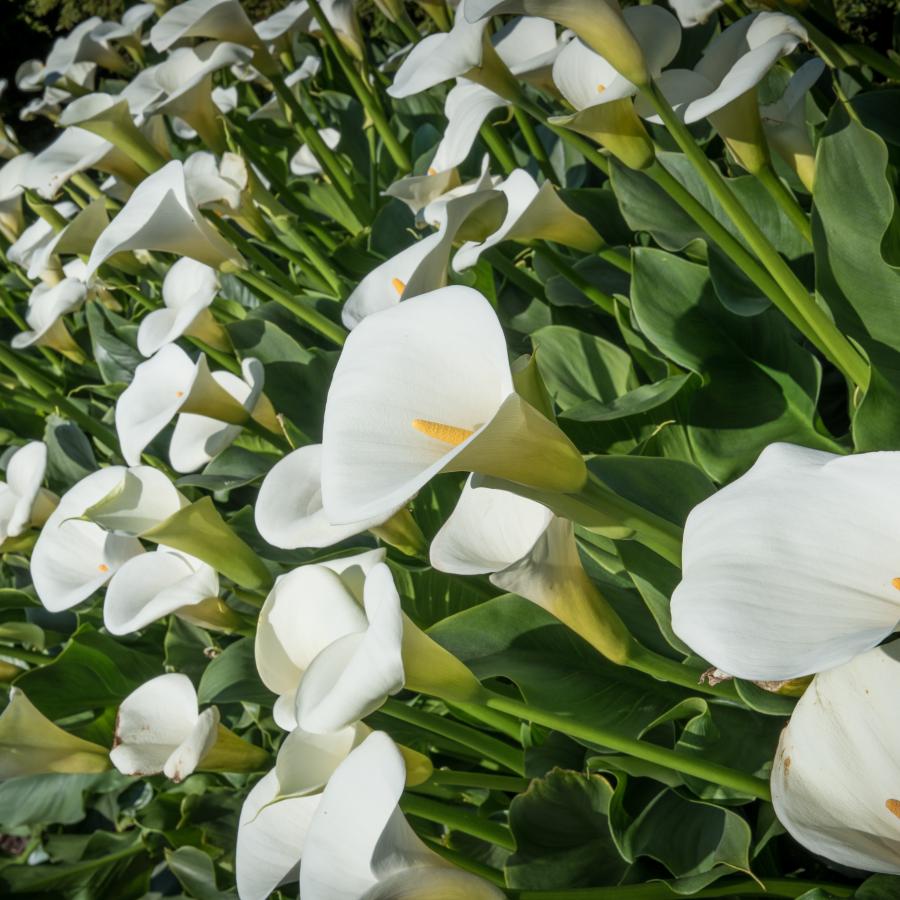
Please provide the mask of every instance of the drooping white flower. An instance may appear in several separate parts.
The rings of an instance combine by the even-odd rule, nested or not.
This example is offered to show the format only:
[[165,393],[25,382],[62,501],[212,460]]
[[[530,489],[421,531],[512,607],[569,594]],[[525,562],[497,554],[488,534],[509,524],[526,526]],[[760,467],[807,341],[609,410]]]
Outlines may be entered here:
[[120,41],[127,44],[140,45],[142,32],[145,24],[156,14],[156,10],[152,3],[138,3],[125,10],[119,23],[109,23],[113,27],[108,27],[103,34],[107,42]]
[[227,372],[210,373],[204,353],[195,362],[175,344],[168,344],[136,368],[132,382],[118,398],[115,411],[116,426],[124,458],[131,465],[137,465],[144,449],[176,416],[180,416],[170,449],[173,466],[179,471],[191,471],[207,462],[231,442],[255,410],[262,391],[263,371],[257,360],[244,360],[245,381]]
[[333,523],[342,524],[382,515],[401,506],[434,476],[443,471],[476,471],[552,490],[577,490],[587,477],[581,455],[559,429],[515,393],[503,333],[494,310],[483,296],[468,287],[451,286],[411,299],[363,320],[348,338],[334,374],[326,404],[323,434],[322,496],[325,512]]
[[52,493],[42,487],[47,461],[47,447],[43,442],[35,441],[23,445],[10,456],[6,465],[6,482],[0,482],[0,545],[9,537],[17,537],[30,527],[41,527],[53,510],[59,499]]
[[[498,191],[486,190],[466,194],[431,207],[425,212],[436,217],[438,230],[408,247],[367,274],[345,301],[342,311],[342,320],[347,329],[352,329],[367,316],[390,307],[403,300],[443,287],[447,284],[449,261],[453,246],[459,232],[473,215],[484,216],[487,223],[486,231],[493,231],[501,222],[502,196]],[[482,209],[488,204],[493,204],[489,213]]]
[[[317,175],[322,173],[322,166],[308,145],[303,144],[292,157],[289,163],[290,171],[297,176]],[[340,132],[333,128],[318,129],[319,136],[328,147],[333,150],[337,147],[341,139]]]
[[212,567],[186,554],[167,548],[161,547],[153,552],[144,553],[127,560],[113,575],[107,588],[103,609],[105,627],[111,634],[120,635],[132,633],[170,614],[185,611],[186,617],[190,619],[190,608],[218,596],[219,586],[218,575]]
[[685,28],[690,28],[704,23],[714,14],[716,10],[723,6],[723,0],[666,0],[676,14],[681,25]]
[[78,309],[83,303],[87,295],[87,288],[83,281],[76,277],[67,277],[55,284],[40,283],[32,291],[28,299],[28,307],[24,317],[29,329],[12,336],[11,346],[20,349],[36,345],[53,347],[63,352],[79,352],[62,319],[65,315]]
[[97,240],[88,262],[87,277],[91,276],[109,257],[118,252],[141,249],[173,252],[217,268],[244,264],[241,255],[207,223],[187,189],[183,164],[177,160],[173,160],[141,182],[122,209]]
[[895,642],[865,652],[848,663],[818,674],[800,699],[780,740],[771,777],[772,799],[777,817],[791,835],[807,849],[840,865],[871,872],[900,875],[900,789],[900,766],[896,752],[900,736],[895,704],[900,686],[900,644]]
[[162,296],[165,308],[152,311],[141,322],[137,337],[137,345],[140,352],[147,357],[151,356],[164,346],[197,329],[203,330],[207,323],[203,320],[210,316],[208,309],[218,292],[219,284],[215,270],[204,264],[186,257],[179,260],[169,269],[162,283]]
[[454,867],[427,847],[409,825],[398,806],[407,779],[403,755],[387,734],[375,731],[341,763],[330,778],[307,829],[300,875],[300,890],[305,900],[360,900],[365,897],[439,897],[443,900],[501,900],[504,892],[477,876]]
[[499,228],[482,241],[469,241],[462,246],[453,259],[453,269],[462,271],[475,265],[483,252],[507,240],[517,241],[548,240],[592,253],[603,246],[603,240],[586,219],[574,212],[560,199],[553,183],[547,180],[540,186],[525,169],[517,169],[496,187],[507,197],[507,214]]
[[673,629],[684,642],[718,668],[738,677],[763,681],[783,681],[830,669],[875,646],[895,629],[900,618],[900,591],[892,536],[900,526],[900,504],[892,488],[900,471],[900,454],[886,451],[844,457],[786,444],[769,446],[747,473],[696,507],[688,517],[684,534],[683,579],[671,598]]
[[307,547],[321,548],[330,546],[382,523],[383,517],[344,525],[334,525],[329,522],[323,510],[321,498],[321,473],[322,445],[316,444],[302,447],[288,454],[269,471],[261,484],[254,510],[254,518],[257,529],[264,539],[273,546],[288,549]]
[[149,35],[151,45],[158,52],[164,52],[183,38],[200,37],[241,44],[251,47],[259,43],[259,39],[239,0],[186,0],[169,9],[153,26]]
[[110,47],[105,35],[109,23],[105,23],[98,17],[94,16],[80,23],[64,37],[57,39],[47,57],[45,65],[41,72],[41,82],[66,77],[73,65],[83,62],[93,62],[113,72],[121,72],[125,70],[124,60]]
[[128,696],[119,707],[114,744],[109,756],[113,764],[122,774],[146,776],[162,772],[173,781],[180,782],[194,771],[216,742],[219,719],[218,709],[213,706],[200,713],[195,689],[187,676],[170,672],[146,682]]
[[[90,474],[73,486],[61,499],[57,507],[44,524],[32,553],[30,571],[37,594],[44,606],[52,612],[68,609],[88,598],[111,578],[122,564],[144,550],[136,536],[174,513],[188,502],[162,472],[149,467],[128,468],[113,466]],[[83,517],[100,503],[104,506],[101,526],[96,515],[89,519]]]

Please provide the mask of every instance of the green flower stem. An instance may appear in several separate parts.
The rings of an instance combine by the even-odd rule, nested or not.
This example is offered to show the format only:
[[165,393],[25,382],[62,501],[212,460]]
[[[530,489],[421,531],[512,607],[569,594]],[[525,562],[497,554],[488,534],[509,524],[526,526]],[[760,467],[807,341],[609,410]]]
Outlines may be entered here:
[[337,299],[332,296],[332,288],[320,274],[309,266],[309,260],[298,251],[288,246],[293,239],[282,233],[280,236],[281,242],[272,241],[267,248],[277,255],[300,267],[302,276],[304,280],[304,285],[330,299]]
[[[721,881],[710,887],[691,893],[690,898],[718,898],[760,896],[775,898],[797,898],[810,891],[821,888],[838,897],[851,898],[856,890],[852,887],[787,878],[775,878],[759,881],[748,878],[729,882]],[[674,900],[678,895],[664,882],[578,889],[545,891],[537,890],[506,890],[507,895],[513,900]]]
[[538,279],[531,275],[524,269],[519,267],[498,248],[493,248],[484,254],[484,258],[508,280],[525,292],[527,296],[531,296],[541,300],[546,304],[547,300],[544,287]]
[[419,835],[432,850],[452,864],[459,868],[463,869],[479,876],[503,889],[506,883],[502,873],[498,870],[472,859],[467,855],[443,845],[434,835],[426,834]]
[[254,273],[244,270],[239,270],[235,274],[242,281],[281,305],[290,311],[306,324],[341,347],[346,339],[346,331],[343,327],[320,313],[312,306],[307,304],[291,295]]
[[527,114],[519,108],[513,106],[513,112],[516,122],[529,150],[546,178],[555,184],[559,184],[558,177],[534,128]]
[[517,742],[521,742],[521,724],[518,718],[512,717],[484,707],[476,703],[467,703],[444,700],[452,712],[460,712],[471,717]]
[[[341,278],[327,259],[312,241],[296,230],[290,233],[289,239],[296,243],[296,247],[309,261],[337,298],[342,298],[344,293]],[[283,235],[287,239],[288,235]]]
[[282,102],[290,111],[295,125],[302,138],[321,165],[325,173],[352,212],[357,221],[358,230],[362,228],[362,223],[369,221],[371,214],[362,199],[357,196],[353,183],[336,155],[323,140],[291,90],[279,75],[273,75],[271,81],[272,85]]
[[767,781],[737,770],[694,756],[685,755],[664,747],[617,733],[609,729],[585,724],[574,719],[570,716],[535,707],[529,704],[485,690],[483,702],[490,707],[566,734],[574,738],[602,746],[629,756],[659,765],[670,770],[694,777],[767,801],[771,800],[770,788]]
[[492,123],[485,121],[481,127],[480,134],[491,154],[506,175],[510,174],[517,168],[517,164],[504,139]]
[[523,752],[507,743],[447,717],[427,712],[393,699],[388,699],[378,711],[390,717],[456,742],[520,775],[524,775],[525,769]]
[[508,827],[499,823],[483,818],[465,809],[415,794],[405,793],[398,804],[404,813],[444,825],[449,829],[459,831],[511,851],[516,849],[515,841]]
[[82,172],[78,172],[70,176],[71,183],[92,199],[96,199],[105,196],[89,177]]
[[352,88],[362,104],[383,141],[388,151],[401,173],[411,172],[412,164],[408,155],[391,127],[378,101],[360,76],[337,35],[331,23],[324,14],[318,0],[309,0],[309,7],[318,22],[325,42],[333,53]]
[[[651,85],[642,89],[643,94],[652,104],[676,141],[761,262],[779,285],[796,312],[806,325],[805,332],[855,386],[866,388],[869,378],[868,365],[797,278],[735,196],[656,85]],[[783,311],[787,311],[772,298]]]
[[421,39],[421,35],[415,27],[405,10],[403,13],[394,23],[401,32],[406,40],[415,45]]
[[812,232],[811,223],[807,215],[799,205],[795,197],[770,165],[765,165],[756,173],[756,177],[763,185],[772,198],[776,202],[798,231],[811,246],[812,244]]
[[286,273],[280,269],[278,265],[259,250],[233,223],[226,219],[216,217],[207,212],[207,218],[228,240],[244,256],[251,260],[271,278],[287,289],[291,290],[295,287]]
[[515,777],[482,773],[440,769],[435,771],[425,784],[439,786],[455,786],[503,791],[511,793],[519,793],[525,791],[530,784],[530,780],[526,778]]
[[571,265],[550,247],[545,245],[539,248],[556,271],[577,288],[597,306],[605,312],[611,315],[615,316],[615,301],[613,297],[598,288],[586,279]]
[[4,656],[22,661],[34,665],[43,665],[53,661],[54,657],[36,652],[33,652],[3,644],[0,647],[0,656]]

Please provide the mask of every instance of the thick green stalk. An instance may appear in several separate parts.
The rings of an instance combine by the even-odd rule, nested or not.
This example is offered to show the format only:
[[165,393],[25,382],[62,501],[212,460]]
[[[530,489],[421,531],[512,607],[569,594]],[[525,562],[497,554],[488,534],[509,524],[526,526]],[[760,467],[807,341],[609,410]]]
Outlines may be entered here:
[[405,793],[398,804],[404,813],[444,825],[449,829],[456,830],[512,851],[516,849],[516,843],[508,827],[499,823],[485,819],[465,809],[415,794]]
[[449,718],[424,711],[395,700],[389,699],[383,705],[379,711],[391,717],[456,742],[520,775],[524,775],[524,757],[521,750],[476,729]]
[[498,248],[491,248],[483,257],[490,262],[491,266],[497,270],[511,282],[515,284],[528,295],[547,302],[544,287],[538,279],[531,275],[524,269],[519,267]]
[[441,769],[435,771],[425,784],[439,786],[455,786],[503,791],[511,793],[519,793],[525,791],[530,783],[530,779],[516,777],[474,772],[456,771]]
[[588,725],[569,716],[544,709],[507,697],[485,691],[483,702],[491,708],[496,709],[574,737],[666,768],[673,771],[710,782],[767,801],[771,800],[769,785],[765,780],[696,756],[685,755],[664,747],[617,733],[611,729]]
[[244,270],[240,270],[235,273],[238,278],[280,304],[290,311],[306,324],[341,347],[346,339],[346,331],[343,327],[320,313],[313,307],[301,301],[254,273]]
[[558,178],[539,138],[526,113],[515,106],[513,112],[516,122],[530,152],[536,161],[544,176],[554,184],[559,184]]
[[755,175],[767,191],[807,242],[812,246],[812,230],[810,220],[798,203],[794,196],[770,165],[766,165]]
[[[774,898],[797,898],[810,891],[821,888],[838,897],[853,897],[854,887],[787,878],[774,878],[761,881],[747,878],[732,882],[719,881],[714,885],[689,894],[692,900],[710,900],[716,898],[763,896]],[[507,896],[513,900],[671,900],[678,896],[666,882],[647,883],[605,887],[547,891],[535,890],[506,890]]]
[[541,251],[556,271],[577,288],[597,306],[605,312],[611,315],[615,316],[615,301],[613,297],[599,289],[577,272],[574,267],[548,246],[542,246]]
[[486,121],[481,125],[480,134],[490,152],[506,175],[511,174],[517,167],[516,161],[503,138],[492,123]]
[[657,112],[680,147],[754,252],[784,292],[796,312],[808,327],[804,331],[854,385],[864,389],[869,381],[868,365],[806,289],[744,208],[655,84],[641,90]]
[[379,103],[360,76],[330,22],[323,12],[317,0],[309,0],[309,6],[318,23],[325,41],[337,60],[352,88],[368,114],[392,158],[402,173],[411,172],[412,164],[408,155],[392,129]]

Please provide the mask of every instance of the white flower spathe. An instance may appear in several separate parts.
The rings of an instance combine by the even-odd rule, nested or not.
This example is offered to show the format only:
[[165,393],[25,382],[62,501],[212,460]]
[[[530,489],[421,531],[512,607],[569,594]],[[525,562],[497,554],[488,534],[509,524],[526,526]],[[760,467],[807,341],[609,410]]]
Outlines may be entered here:
[[201,37],[241,44],[251,47],[259,44],[259,39],[239,0],[186,0],[169,9],[154,25],[149,33],[150,43],[157,52],[164,52],[180,40],[193,37]]
[[[308,145],[303,144],[290,159],[289,166],[291,173],[297,176],[317,175],[322,173],[322,166]],[[319,136],[330,150],[336,149],[341,139],[340,132],[333,128],[328,127],[317,131]]]
[[689,515],[684,533],[683,578],[671,599],[673,630],[684,642],[718,668],[737,677],[765,681],[788,680],[832,668],[879,644],[900,622],[900,592],[895,585],[899,570],[892,537],[900,528],[900,500],[892,488],[900,474],[900,453],[878,452],[843,457],[786,444],[768,446],[748,472],[695,508]]
[[119,707],[113,748],[110,752],[110,760],[122,774],[146,776],[162,772],[173,781],[180,782],[194,771],[216,742],[219,723],[219,713],[217,707],[210,707],[200,714],[196,692],[189,678],[183,674],[169,673],[146,682],[128,696]]
[[0,545],[9,537],[17,537],[30,527],[38,527],[44,523],[58,501],[55,495],[42,487],[47,461],[47,447],[43,442],[33,441],[22,446],[10,456],[6,465],[6,482],[0,482]]
[[501,900],[504,892],[477,876],[455,868],[427,847],[409,825],[398,806],[406,780],[404,757],[389,736],[382,732],[373,732],[338,767],[330,779],[309,824],[303,849],[303,860],[300,873],[300,890],[305,900],[359,900],[370,897],[440,898],[444,900]]
[[900,644],[895,642],[870,650],[845,664],[817,675],[800,699],[780,740],[771,777],[772,799],[779,820],[799,843],[814,853],[844,866],[877,873],[900,874],[900,788],[900,770],[896,750],[900,740],[900,727],[895,710],[900,689]]

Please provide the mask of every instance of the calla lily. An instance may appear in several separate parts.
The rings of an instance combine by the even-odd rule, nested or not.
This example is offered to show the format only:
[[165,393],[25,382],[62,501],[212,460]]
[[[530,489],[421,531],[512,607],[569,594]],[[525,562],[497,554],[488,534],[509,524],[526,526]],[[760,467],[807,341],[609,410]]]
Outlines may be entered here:
[[200,37],[243,44],[249,47],[259,44],[259,39],[251,23],[238,0],[187,0],[168,10],[153,26],[149,35],[150,43],[157,52],[164,52],[183,38]]
[[666,0],[676,14],[682,27],[689,28],[705,23],[716,11],[724,5],[722,0]]
[[20,349],[35,345],[52,347],[77,359],[81,359],[81,351],[73,340],[62,320],[63,316],[79,308],[83,303],[87,294],[86,284],[78,278],[68,277],[53,285],[42,283],[36,286],[29,297],[25,319],[30,329],[13,336],[10,346]]
[[463,77],[472,82],[477,82],[502,97],[515,100],[521,91],[509,70],[496,53],[487,35],[487,21],[474,21],[466,17],[473,0],[462,0],[457,9],[452,29],[448,32],[440,32],[426,36],[414,46],[396,73],[387,94],[396,98],[408,97],[425,91],[447,80]]
[[462,271],[475,265],[483,252],[507,240],[524,242],[537,239],[548,240],[592,253],[604,246],[604,241],[586,219],[574,212],[560,199],[552,182],[546,180],[540,187],[525,169],[517,169],[496,187],[507,197],[507,212],[502,224],[488,237],[480,242],[470,241],[463,245],[454,257],[453,266],[455,270]]
[[152,552],[144,553],[127,560],[114,574],[108,585],[104,602],[104,625],[111,634],[120,635],[132,633],[172,613],[181,614],[190,621],[195,607],[207,600],[215,603],[219,590],[218,576],[212,567],[186,554],[165,547]]
[[505,895],[499,889],[475,875],[455,868],[427,847],[408,824],[397,806],[403,792],[407,772],[402,754],[387,734],[375,731],[341,763],[329,780],[307,830],[300,873],[300,890],[304,900],[355,900],[378,897],[440,898],[444,900],[499,900]]
[[[22,232],[14,243],[6,250],[9,261],[22,267],[26,272],[33,271],[31,262],[35,259],[49,259],[50,254],[47,248],[55,243],[57,232],[45,219],[39,218]],[[72,218],[78,211],[78,206],[68,201],[54,204],[53,209],[65,219]],[[45,280],[52,282],[59,280],[59,269],[54,267]],[[41,277],[45,277],[45,272],[40,272]]]
[[815,58],[803,64],[794,74],[779,101],[760,108],[764,132],[769,142],[795,172],[808,191],[813,192],[815,174],[815,149],[811,141],[804,114],[806,95],[824,71],[826,66],[822,60]]
[[[66,226],[60,231],[55,233],[49,241],[43,242],[30,256],[26,275],[30,278],[38,278],[47,270],[52,267],[52,257],[73,254],[88,255],[97,239],[109,222],[103,197],[98,197],[74,215]],[[71,277],[82,278],[85,268],[81,261],[70,260],[63,268],[64,273]]]
[[128,8],[123,14],[119,23],[112,23],[113,27],[107,29],[104,34],[106,41],[119,41],[136,47],[140,46],[142,33],[145,23],[156,15],[156,11],[153,5],[149,3],[138,3]]
[[390,307],[400,301],[446,286],[450,255],[459,231],[476,214],[487,222],[486,230],[489,234],[502,220],[503,197],[499,192],[486,190],[458,197],[428,211],[437,218],[439,227],[437,232],[413,244],[370,272],[359,284],[344,304],[341,317],[348,330],[353,328],[368,315]]
[[7,161],[0,169],[0,231],[10,242],[14,242],[20,233],[24,223],[21,200],[27,169],[34,155],[28,153],[22,153]]
[[383,514],[402,505],[435,475],[444,471],[476,471],[551,490],[577,491],[587,478],[582,456],[557,427],[515,393],[503,333],[494,310],[483,296],[468,287],[452,286],[411,299],[366,319],[350,334],[337,365],[326,403],[323,444],[322,493],[325,512],[334,523],[343,524]]
[[581,564],[571,522],[556,516],[539,503],[502,490],[473,486],[470,475],[455,509],[434,538],[430,552],[431,564],[436,570],[461,575],[489,574],[492,583],[503,590],[520,595],[542,607],[575,631],[607,657],[617,662],[625,662],[631,639],[626,628],[587,576]]
[[[755,88],[776,62],[808,39],[806,31],[795,18],[779,13],[761,12],[738,20],[709,43],[701,59],[693,70],[672,69],[663,73],[657,81],[659,87],[686,124],[708,117],[741,164],[753,173],[768,160],[760,122]],[[637,109],[651,122],[660,123],[646,99],[638,98]]]
[[248,188],[249,174],[246,164],[241,156],[233,153],[224,153],[219,163],[213,153],[199,152],[193,154],[185,160],[184,169],[189,192],[199,208],[212,208],[219,212],[232,214],[240,209],[242,202],[242,194]]
[[[30,572],[38,596],[45,607],[53,613],[68,609],[83,601],[105,584],[126,561],[145,551],[136,536],[174,513],[188,502],[160,471],[147,467],[129,468],[114,466],[92,473],[80,481],[65,494],[42,528],[32,554]],[[99,506],[103,510],[86,519],[86,514]]]
[[[289,164],[290,170],[296,176],[318,175],[322,173],[321,164],[307,145],[303,144],[292,157]],[[336,148],[340,142],[341,137],[340,132],[332,128],[324,128],[317,132],[327,146],[332,150]]]
[[140,352],[147,358],[185,334],[198,336],[210,343],[211,330],[220,331],[208,309],[218,292],[219,284],[215,269],[189,258],[179,259],[170,269],[162,282],[162,297],[166,308],[152,311],[141,322],[137,337],[137,345]]
[[892,535],[900,525],[900,513],[889,488],[900,468],[900,454],[885,452],[843,456],[778,443],[767,448],[747,473],[696,507],[688,517],[684,536],[683,579],[671,597],[672,626],[679,637],[716,667],[735,676],[760,681],[783,681],[830,669],[875,646],[895,629],[900,618],[900,600]]
[[898,832],[900,767],[895,750],[900,740],[900,727],[896,714],[896,700],[900,682],[900,645],[892,643],[870,650],[847,663],[816,676],[799,701],[780,740],[771,777],[772,799],[777,817],[795,839],[812,852],[847,867],[876,873],[900,874],[900,836]]
[[88,263],[88,278],[113,254],[124,251],[141,249],[173,252],[217,268],[243,265],[243,258],[205,220],[187,189],[183,164],[174,160],[141,182],[123,208],[97,240]]
[[322,445],[310,445],[300,448],[287,455],[272,468],[262,482],[254,509],[255,524],[262,537],[273,546],[288,549],[304,547],[327,547],[381,524],[383,517],[342,525],[332,525],[323,511],[321,496]]
[[146,114],[163,113],[180,118],[189,124],[213,150],[224,150],[224,136],[217,118],[219,114],[212,98],[212,74],[220,69],[236,64],[249,62],[253,52],[239,44],[208,41],[194,48],[184,47],[172,51],[167,60],[156,69],[155,80],[164,92],[163,96],[149,104],[145,110]]
[[43,81],[66,76],[72,65],[83,62],[93,62],[113,72],[122,72],[126,68],[124,60],[109,45],[104,33],[107,28],[100,18],[95,16],[80,23],[67,36],[56,40],[48,56],[42,74]]
[[261,396],[263,378],[262,367],[254,360],[244,360],[246,382],[227,372],[210,373],[205,355],[201,354],[195,362],[175,344],[168,344],[136,368],[132,382],[116,402],[115,420],[123,455],[130,465],[137,465],[144,448],[179,414],[193,414],[173,437],[171,451],[173,466],[179,471],[191,471],[207,462],[234,439],[242,426],[256,412]]
[[609,61],[616,70],[633,83],[643,85],[649,83],[649,73],[640,45],[624,19],[618,0],[467,0],[465,14],[471,22],[484,21],[491,16],[503,13],[520,13],[548,18],[571,30],[586,44]]
[[[309,54],[303,58],[300,66],[285,77],[284,82],[286,87],[292,90],[301,82],[316,76],[320,70],[322,63],[321,58],[313,54]],[[277,94],[273,93],[271,97],[248,117],[248,122],[260,119],[273,119],[279,121],[286,122],[284,110]]]
[[124,774],[145,776],[162,772],[173,781],[180,782],[194,771],[216,742],[220,714],[215,706],[200,713],[195,689],[187,675],[169,673],[150,680],[130,694],[119,707],[113,748],[109,754],[114,767]]
[[[218,112],[226,115],[238,107],[239,100],[236,86],[226,88],[214,87],[211,92],[211,97],[213,104]],[[193,140],[198,137],[197,131],[182,119],[175,117],[172,121],[172,128],[176,135],[184,140]]]
[[44,443],[36,441],[24,445],[11,455],[6,465],[6,482],[0,482],[0,546],[9,537],[17,537],[30,527],[39,527],[44,524],[58,502],[58,498],[51,492],[42,487],[47,458],[47,448]]

